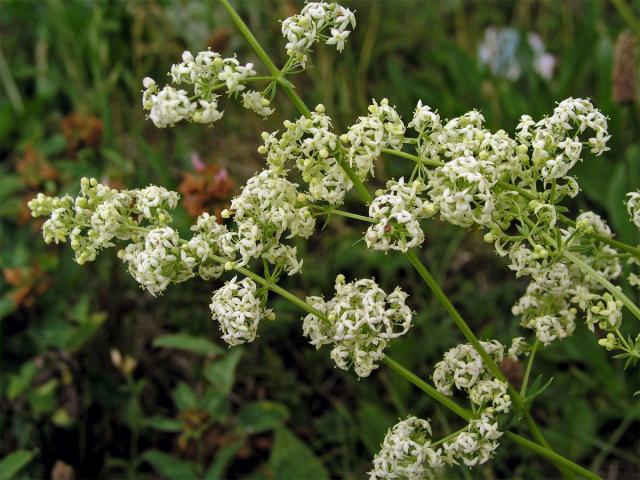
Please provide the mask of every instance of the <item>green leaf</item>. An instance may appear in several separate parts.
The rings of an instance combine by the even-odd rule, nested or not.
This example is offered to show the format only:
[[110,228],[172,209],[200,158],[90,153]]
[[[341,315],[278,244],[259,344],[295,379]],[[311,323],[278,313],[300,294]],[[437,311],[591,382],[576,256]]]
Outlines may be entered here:
[[201,355],[220,354],[224,352],[222,348],[204,337],[198,337],[186,334],[170,334],[158,337],[153,342],[153,346],[157,347],[170,348],[187,351]]
[[20,371],[16,374],[10,377],[7,395],[9,400],[13,400],[25,392],[38,372],[38,368],[33,361],[28,361],[21,366]]
[[12,478],[22,469],[31,462],[35,453],[27,450],[18,450],[7,455],[0,460],[0,478],[3,480],[8,480]]
[[196,397],[194,392],[189,385],[181,381],[174,390],[173,395],[174,402],[178,410],[182,411],[196,406]]
[[357,413],[358,427],[358,433],[362,441],[367,447],[372,454],[377,453],[388,429],[394,422],[393,418],[390,418],[386,411],[374,404],[365,402],[359,409]]
[[19,175],[16,175],[3,173],[0,177],[0,199],[4,199],[15,193],[20,191],[25,188],[23,183]]
[[235,369],[243,353],[241,349],[235,348],[229,351],[225,356],[218,360],[209,362],[205,367],[203,372],[205,377],[217,391],[223,394],[227,394],[230,392],[234,382],[235,376]]
[[43,415],[53,414],[57,406],[57,390],[60,383],[58,379],[52,379],[47,382],[38,386],[29,392],[29,401],[35,417],[39,418]]
[[157,450],[148,450],[143,454],[142,459],[150,463],[156,472],[170,480],[186,480],[196,478],[195,471],[195,466],[191,463],[180,460],[172,456]]
[[75,352],[82,348],[94,335],[104,323],[108,317],[106,313],[102,312],[97,312],[86,316],[77,328],[72,329],[65,340],[65,349],[71,353]]
[[526,400],[530,405],[536,397],[544,393],[554,381],[554,377],[549,378],[546,383],[542,384],[543,376],[539,375],[531,384],[527,392]]
[[6,294],[4,297],[0,297],[0,321],[14,311],[17,307],[16,303],[10,294]]
[[228,415],[229,409],[229,404],[226,395],[219,393],[213,386],[208,386],[203,396],[197,401],[197,406],[203,410],[211,414],[213,419],[222,421]]
[[156,416],[144,419],[143,424],[146,427],[165,432],[174,432],[176,433],[181,431],[181,422],[175,419],[167,418],[165,417]]
[[280,427],[276,431],[274,444],[269,461],[269,465],[273,473],[273,477],[282,480],[297,480],[301,479],[314,480],[321,480],[329,478],[328,472],[321,462],[311,450],[292,433],[284,427]]
[[238,419],[246,432],[250,434],[258,433],[274,429],[282,424],[289,416],[288,410],[284,405],[274,402],[262,401],[246,405],[238,414]]
[[226,478],[225,472],[238,449],[242,446],[243,442],[239,441],[228,446],[221,448],[215,455],[204,476],[204,480],[220,480]]

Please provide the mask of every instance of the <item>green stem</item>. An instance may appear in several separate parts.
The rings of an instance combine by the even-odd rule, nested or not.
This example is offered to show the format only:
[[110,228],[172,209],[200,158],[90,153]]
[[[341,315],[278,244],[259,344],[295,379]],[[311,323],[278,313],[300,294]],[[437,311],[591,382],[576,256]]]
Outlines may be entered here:
[[391,149],[387,148],[383,148],[382,153],[407,159],[420,164],[425,165],[436,167],[444,166],[444,162],[437,161],[425,159],[408,153],[400,150]]
[[560,465],[573,472],[589,480],[602,480],[600,476],[584,468],[549,449],[543,447],[521,436],[511,432],[505,432],[505,436],[514,442],[550,460],[554,463]]
[[282,76],[277,79],[278,84],[289,98],[299,112],[304,116],[308,118],[311,117],[311,112],[310,110],[295,90],[295,88],[292,83]]
[[337,158],[338,163],[343,170],[347,175],[351,181],[361,197],[365,204],[369,204],[373,199],[373,198],[366,188],[362,182],[357,176],[355,172],[351,166],[346,162],[341,154]]
[[414,250],[410,250],[406,255],[409,260],[417,271],[452,318],[461,332],[481,357],[491,374],[508,385],[509,392],[516,407],[523,415],[526,422],[535,440],[549,449],[550,447],[536,423],[529,413],[525,405],[524,400],[517,390],[509,383],[506,377],[495,362],[483,347],[478,339],[444,292],[425,266],[417,256]]
[[[222,4],[230,16],[233,22],[274,77],[277,83],[282,89],[300,113],[307,118],[311,117],[311,112],[305,103],[296,92],[293,84],[284,77],[282,72],[279,70],[245,23],[230,4],[228,0],[219,0]],[[366,203],[369,203],[372,199],[371,195],[351,167],[339,156],[338,162],[352,182],[359,194]]]
[[269,56],[252,33],[248,27],[235,10],[230,4],[228,0],[219,0],[228,13],[234,23],[273,76],[279,78],[281,74],[280,70],[276,66],[272,61]]
[[536,339],[532,348],[527,364],[520,393],[522,397],[526,398],[526,392],[531,371],[537,349],[539,345],[539,341],[540,340]]
[[577,256],[570,252],[564,250],[563,256],[570,261],[579,267],[582,271],[590,276],[599,283],[624,305],[636,318],[640,320],[640,308],[619,289],[598,272]]
[[412,372],[388,356],[384,356],[383,362],[389,367],[405,379],[420,389],[432,398],[464,419],[468,421],[473,418],[472,412],[462,407],[445,395],[440,392],[417,376]]
[[[594,239],[607,244],[613,247],[631,254],[636,257],[640,258],[640,248],[635,247],[627,244],[602,235],[595,232],[591,232],[586,234]],[[558,216],[561,221],[573,227],[576,225],[575,221],[570,218],[562,214]]]
[[246,82],[254,82],[267,81],[271,82],[277,80],[276,77],[272,76],[256,76],[252,77],[248,77],[245,81]]
[[362,222],[375,223],[374,219],[370,217],[353,213],[346,211],[332,209],[327,211],[328,214],[333,214],[362,221]]

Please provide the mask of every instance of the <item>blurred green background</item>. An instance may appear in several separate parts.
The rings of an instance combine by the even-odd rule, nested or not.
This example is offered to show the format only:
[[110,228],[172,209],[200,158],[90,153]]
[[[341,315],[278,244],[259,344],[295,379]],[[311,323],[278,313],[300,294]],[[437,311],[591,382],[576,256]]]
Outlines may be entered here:
[[[90,265],[77,266],[68,247],[43,244],[38,223],[29,217],[25,203],[39,191],[55,194],[76,193],[81,176],[93,176],[115,187],[132,188],[155,183],[181,191],[184,201],[175,218],[184,232],[200,211],[216,212],[263,163],[256,151],[262,130],[271,131],[296,114],[284,96],[278,96],[276,113],[266,122],[231,102],[225,102],[225,117],[212,128],[189,124],[158,131],[143,115],[140,90],[143,76],[161,79],[185,49],[197,51],[208,48],[255,63],[259,73],[267,73],[216,1],[0,1],[0,329],[1,333],[0,426],[0,478],[186,478],[363,479],[387,429],[408,412],[431,420],[438,438],[461,427],[460,422],[384,367],[365,380],[334,368],[326,350],[316,351],[301,336],[300,311],[274,298],[278,321],[261,323],[258,341],[241,348],[227,349],[207,309],[215,285],[194,280],[172,287],[158,299],[140,291],[111,251]],[[593,1],[490,1],[345,1],[356,13],[358,25],[342,55],[320,44],[314,53],[311,70],[292,79],[308,105],[323,102],[338,131],[365,113],[370,98],[389,98],[407,120],[419,99],[449,118],[475,108],[482,111],[490,128],[512,131],[523,113],[539,118],[565,97],[590,97],[610,119],[611,152],[576,167],[583,193],[570,207],[594,210],[608,218],[619,239],[636,244],[640,241],[621,204],[625,193],[640,185],[640,158],[637,37],[640,3]],[[640,437],[639,377],[597,346],[597,338],[580,324],[574,336],[539,353],[533,375],[552,385],[535,401],[534,414],[555,449],[610,479],[638,478]],[[463,338],[402,256],[369,253],[360,241],[362,225],[338,217],[300,248],[306,268],[286,286],[300,295],[332,292],[335,275],[376,278],[386,290],[398,284],[409,292],[416,323],[410,334],[392,343],[391,354],[426,378],[443,353]],[[523,333],[509,309],[527,285],[517,280],[479,235],[430,221],[422,255],[478,336],[506,341]],[[557,474],[549,463],[505,442],[493,461],[472,471],[462,468],[447,470],[447,478],[554,478]],[[279,21],[300,9],[302,3],[286,0],[233,2],[266,49],[282,65],[285,57]],[[380,160],[372,191],[391,177],[408,173],[410,167],[396,158]],[[528,39],[531,32],[538,33],[554,69],[542,72],[536,66],[536,49]],[[347,201],[349,210],[364,213],[356,198]],[[509,374],[518,381],[518,366]]]

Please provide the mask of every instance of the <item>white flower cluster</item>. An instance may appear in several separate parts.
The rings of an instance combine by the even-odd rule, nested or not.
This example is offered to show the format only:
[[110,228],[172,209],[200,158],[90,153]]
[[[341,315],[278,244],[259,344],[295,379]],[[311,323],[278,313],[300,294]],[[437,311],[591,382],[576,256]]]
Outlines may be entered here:
[[[410,125],[418,133],[416,148],[420,159],[443,164],[433,169],[426,169],[419,164],[419,175],[426,173],[428,177],[428,195],[439,210],[443,220],[464,227],[480,225],[490,229],[489,241],[496,241],[499,251],[505,251],[502,241],[510,237],[505,233],[516,219],[530,217],[540,225],[546,224],[552,226],[556,219],[555,206],[564,196],[575,196],[579,190],[576,181],[568,175],[570,170],[581,157],[583,144],[580,137],[588,131],[594,132],[585,142],[597,156],[607,150],[606,144],[609,139],[606,117],[587,100],[570,98],[559,103],[552,115],[537,122],[527,116],[522,117],[514,139],[501,130],[492,132],[485,128],[483,116],[477,111],[443,122],[438,114],[419,101]],[[538,200],[524,203],[513,188],[504,188],[504,182],[536,192],[538,182],[554,186],[540,194]]]
[[451,441],[443,443],[443,459],[446,464],[457,464],[460,462],[469,467],[483,464],[490,460],[499,445],[497,441],[503,434],[498,428],[498,423],[492,414],[483,412],[479,418],[470,421],[468,427],[465,431],[458,433]]
[[271,134],[263,133],[264,146],[259,147],[259,152],[265,155],[268,164],[275,168],[283,168],[293,164],[300,172],[304,181],[308,184],[308,194],[313,201],[325,201],[333,205],[338,205],[343,202],[345,194],[354,186],[338,162],[341,154],[339,138],[331,130],[331,118],[324,113],[324,106],[320,104],[315,109],[310,118],[301,117],[294,122],[284,121],[284,131],[278,136],[279,131]]
[[[587,130],[591,130],[595,135],[587,139],[586,145],[590,146],[593,154],[600,155],[609,149],[606,144],[610,138],[607,129],[607,118],[591,104],[590,100],[569,98],[559,103],[551,116],[544,118],[537,123],[532,131],[526,132],[521,127],[519,139],[522,143],[531,146],[532,152],[531,159],[535,167],[541,168],[542,179],[546,182],[556,179],[564,178],[581,157],[583,144],[578,136]],[[521,125],[529,123],[529,119],[525,116],[521,121]]]
[[82,178],[80,193],[75,199],[69,196],[59,197],[50,197],[40,194],[29,203],[33,216],[50,216],[43,225],[43,235],[46,243],[69,241],[76,254],[76,261],[81,264],[94,260],[101,249],[112,246],[116,240],[128,240],[138,237],[135,228],[145,221],[155,226],[163,226],[172,219],[168,211],[176,207],[178,194],[159,187],[152,186],[139,190],[119,191],[98,183],[96,179]]
[[327,318],[320,318],[312,313],[306,316],[303,323],[303,333],[317,349],[324,345],[332,345],[331,357],[339,368],[347,370],[352,365],[358,376],[365,377],[378,367],[377,363],[384,358],[384,350],[389,342],[394,338],[404,335],[411,328],[412,312],[405,303],[407,296],[398,286],[391,294],[385,293],[372,279],[361,279],[347,284],[343,275],[338,275],[335,285],[336,295],[330,300],[326,301],[321,297],[307,297],[307,302]]
[[233,260],[233,256],[229,256],[222,249],[222,239],[224,235],[228,233],[226,226],[218,223],[216,217],[204,212],[197,218],[196,224],[191,227],[193,235],[182,248],[181,257],[182,262],[190,268],[194,269],[201,278],[205,280],[215,279],[221,276],[225,270],[225,266],[220,258],[224,259],[225,263]]
[[149,117],[158,128],[170,127],[183,120],[207,124],[211,124],[221,119],[224,113],[217,108],[219,95],[214,93],[224,88],[228,95],[237,95],[242,92],[243,106],[263,116],[267,116],[273,113],[269,99],[257,91],[245,91],[247,79],[256,74],[251,63],[241,65],[236,58],[222,58],[218,53],[210,51],[201,51],[194,56],[190,51],[183,52],[181,63],[175,64],[171,67],[170,76],[174,85],[187,85],[193,90],[192,97],[186,90],[167,85],[160,89],[154,80],[148,77],[143,80],[144,87],[142,101],[143,108],[149,112]]
[[[577,267],[562,260],[551,258],[545,248],[537,253],[521,245],[517,259],[511,251],[512,262],[511,267],[519,275],[530,275],[533,280],[529,285],[526,292],[511,309],[513,313],[520,316],[524,327],[535,330],[537,338],[546,345],[557,339],[565,338],[573,333],[578,312],[582,312],[587,326],[593,331],[596,325],[605,330],[619,328],[622,316],[622,305],[595,280]],[[611,230],[601,217],[592,212],[584,212],[576,218],[576,227],[562,231],[562,236],[567,246],[573,247],[580,258],[603,277],[611,281],[616,279],[622,274],[622,267],[616,250],[605,243],[591,239],[585,233],[596,233],[608,238],[612,237]]]
[[362,180],[373,174],[375,161],[380,155],[383,148],[389,148],[399,150],[403,145],[406,128],[395,108],[389,105],[388,99],[384,98],[378,103],[374,100],[368,108],[369,114],[358,118],[357,122],[349,128],[347,132],[340,137],[342,143],[346,149],[346,157],[351,167],[355,169],[357,176]]
[[557,339],[563,339],[572,334],[575,329],[575,319],[578,311],[574,308],[570,307],[569,302],[561,295],[547,293],[537,282],[531,282],[527,288],[526,292],[516,303],[512,308],[512,313],[520,317],[523,326],[534,330],[539,341],[547,345]]
[[331,118],[324,113],[326,108],[320,103],[310,117],[301,117],[294,122],[284,121],[284,132],[262,133],[263,145],[259,147],[259,152],[266,156],[267,164],[280,169],[293,165],[301,172],[303,180],[308,184],[308,197],[314,201],[326,202],[332,205],[339,205],[343,203],[345,194],[354,186],[340,164],[341,160],[346,161],[354,170],[356,176],[362,181],[374,173],[374,164],[384,148],[400,149],[404,138],[405,127],[395,109],[389,105],[387,100],[383,99],[379,104],[374,101],[369,107],[369,115],[361,117],[347,132],[339,137],[332,131]]
[[[299,14],[286,18],[282,23],[282,34],[287,40],[287,55],[292,58],[294,65],[299,65],[304,68],[307,61],[307,54],[311,52],[312,45],[323,38],[328,45],[335,45],[338,51],[342,52],[346,40],[350,33],[349,27],[355,28],[356,24],[354,13],[348,9],[335,3],[315,2],[308,2]],[[330,35],[322,33],[328,28]]]
[[420,224],[421,219],[430,217],[435,211],[433,205],[420,197],[426,187],[420,180],[414,180],[407,185],[402,177],[399,181],[388,181],[385,191],[376,192],[376,197],[369,206],[369,215],[375,222],[367,231],[365,238],[367,246],[375,250],[398,250],[404,252],[411,248],[421,245],[424,240],[424,234]]
[[283,175],[284,171],[272,167],[261,172],[248,180],[241,193],[231,201],[231,211],[222,212],[224,217],[233,214],[238,231],[229,231],[221,236],[222,251],[230,257],[237,253],[240,257],[236,265],[245,265],[253,258],[261,257],[281,268],[291,275],[299,271],[302,265],[301,261],[297,259],[296,247],[284,245],[280,242],[283,236],[288,232],[287,238],[296,237],[308,238],[313,232],[315,221],[308,207],[298,205],[299,194],[296,184],[292,183]]
[[[562,230],[557,227],[559,202],[567,196],[573,197],[580,191],[576,180],[569,175],[572,167],[582,158],[584,144],[597,156],[609,149],[605,145],[609,139],[606,117],[587,100],[569,98],[559,103],[551,115],[537,122],[527,116],[522,116],[515,138],[510,138],[504,131],[492,132],[483,127],[484,118],[474,111],[445,122],[427,106],[418,103],[410,125],[418,134],[416,146],[420,159],[442,165],[425,171],[428,177],[427,195],[440,212],[442,219],[463,227],[478,225],[486,228],[485,240],[494,244],[498,255],[509,257],[511,269],[519,276],[531,276],[533,281],[526,293],[513,308],[514,313],[522,316],[523,326],[534,329],[540,341],[547,344],[558,338],[564,338],[573,332],[578,311],[582,312],[589,328],[599,325],[607,329],[614,329],[620,324],[621,305],[611,297],[603,295],[603,289],[599,283],[561,257],[569,248],[592,268],[608,280],[615,280],[622,272],[617,250],[604,243],[593,240],[592,233],[611,238],[611,231],[604,221],[592,212],[586,212],[577,217],[576,226]],[[532,195],[535,199],[527,199],[518,189]],[[424,168],[418,160],[417,169]]]
[[128,265],[129,272],[139,284],[154,296],[164,291],[170,283],[179,283],[188,279],[194,275],[193,270],[183,263],[181,257],[182,247],[180,238],[177,232],[170,227],[159,227],[149,231],[141,241],[130,243],[125,249],[120,251],[118,256]]
[[379,452],[375,456],[373,462],[373,468],[369,473],[369,480],[385,480],[396,479],[421,480],[435,478],[434,472],[443,465],[441,457],[441,450],[432,448],[430,439],[431,435],[431,427],[429,421],[412,416],[410,416],[394,425],[386,434]]
[[[507,384],[496,379],[490,374],[478,352],[469,344],[461,344],[447,351],[442,360],[436,364],[433,375],[434,384],[437,390],[446,395],[452,395],[452,387],[467,392],[472,403],[476,407],[488,413],[507,413],[511,406],[511,400],[507,392]],[[496,340],[480,343],[494,361],[498,364],[504,359],[504,346]],[[517,352],[516,348],[512,352]]]
[[[474,410],[480,416],[471,420],[467,428],[459,433],[452,439],[444,443],[442,449],[442,461],[447,464],[457,464],[461,462],[470,467],[487,462],[498,447],[497,441],[502,435],[498,425],[498,415],[508,414],[511,408],[511,399],[508,393],[508,384],[495,378],[488,370],[478,352],[469,344],[461,344],[447,351],[442,360],[436,364],[433,376],[434,384],[437,390],[446,395],[452,395],[454,387],[467,393]],[[498,341],[492,340],[487,342],[480,342],[491,358],[498,364],[505,358],[505,347]],[[507,353],[510,358],[516,358],[528,348],[522,337],[514,339]]]
[[460,431],[450,440],[443,443],[441,447],[434,447],[431,438],[431,427],[429,421],[411,416],[393,426],[386,434],[379,452],[374,457],[373,468],[369,473],[369,480],[382,480],[397,479],[418,480],[438,478],[437,471],[445,465],[457,465],[461,463],[469,467],[483,464],[490,460],[499,445],[497,441],[503,435],[493,414],[485,411],[477,418],[472,419],[464,430]]
[[627,193],[628,200],[626,202],[627,210],[630,218],[633,223],[640,229],[640,190],[636,191]]
[[469,227],[474,224],[485,225],[490,222],[495,206],[494,199],[491,190],[495,183],[495,168],[491,162],[477,159],[473,155],[458,157],[447,162],[443,167],[431,171],[429,177],[429,194],[431,199],[439,208],[441,219],[462,227]]
[[[175,230],[166,225],[172,221],[169,211],[177,207],[178,194],[153,185],[143,189],[119,191],[100,184],[94,179],[82,179],[79,197],[50,198],[40,195],[30,202],[33,216],[50,216],[43,226],[43,234],[46,242],[64,242],[69,239],[79,264],[94,260],[100,249],[114,245],[117,240],[131,242],[118,253],[131,274],[143,287],[154,295],[163,292],[169,284],[181,282],[195,275],[208,279],[217,278],[227,269],[246,264],[252,259],[260,257],[276,266],[272,275],[276,276],[282,271],[293,274],[299,271],[302,265],[295,247],[281,243],[283,236],[308,238],[312,233],[316,221],[307,206],[299,206],[299,193],[296,185],[287,180],[282,170],[272,168],[261,172],[249,180],[239,195],[231,201],[231,210],[235,216],[235,229],[231,230],[206,213],[202,214],[192,228],[193,236],[188,240],[181,239]],[[232,213],[225,210],[226,218]]]
[[492,133],[483,127],[484,118],[478,111],[472,111],[443,123],[438,114],[419,101],[409,126],[418,131],[417,150],[420,157],[430,161],[443,162],[442,166],[426,171],[428,178],[428,195],[439,210],[443,220],[464,227],[469,227],[474,224],[486,225],[491,221],[495,208],[495,194],[493,190],[502,164],[508,161],[515,153],[515,142],[502,131]]
[[253,280],[246,278],[238,282],[237,277],[233,277],[214,293],[210,307],[214,320],[219,322],[223,334],[222,339],[232,346],[253,341],[256,337],[258,325],[261,319],[272,317],[272,310],[264,308],[263,300],[256,295],[257,287]]

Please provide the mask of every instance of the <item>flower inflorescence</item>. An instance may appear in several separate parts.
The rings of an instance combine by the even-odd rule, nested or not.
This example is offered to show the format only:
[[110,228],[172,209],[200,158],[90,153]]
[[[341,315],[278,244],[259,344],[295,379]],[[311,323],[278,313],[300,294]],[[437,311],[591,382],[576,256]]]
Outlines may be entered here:
[[335,285],[336,295],[329,300],[317,296],[307,297],[307,302],[325,317],[320,317],[311,313],[303,319],[303,333],[317,349],[326,344],[332,346],[331,357],[339,368],[347,370],[351,365],[358,376],[365,377],[378,367],[377,363],[384,358],[384,350],[390,341],[405,334],[411,326],[412,312],[405,302],[407,295],[398,287],[388,295],[371,279],[363,279],[347,283],[343,275],[338,275]]
[[[499,417],[510,413],[511,401],[506,383],[492,376],[484,364],[478,352],[469,343],[452,348],[435,367],[433,378],[437,390],[446,395],[452,395],[453,387],[466,392],[473,407],[474,414],[466,427],[438,442],[431,442],[431,427],[428,420],[410,417],[397,423],[387,433],[379,451],[373,460],[373,469],[369,472],[370,480],[403,478],[410,479],[437,478],[437,470],[446,465],[462,464],[471,467],[485,463],[493,456],[502,433],[499,428]],[[480,343],[496,363],[502,361],[506,353],[513,358],[528,349],[523,338],[516,338],[507,352],[504,346],[496,340]]]
[[193,55],[189,50],[182,53],[182,62],[171,66],[170,75],[173,85],[182,85],[191,89],[191,94],[183,89],[172,86],[159,87],[152,78],[146,77],[143,81],[144,88],[142,102],[143,108],[149,112],[149,117],[158,128],[170,127],[181,121],[190,121],[198,123],[211,124],[221,119],[224,111],[219,110],[218,100],[220,96],[217,92],[224,89],[228,96],[237,96],[242,93],[242,106],[262,116],[269,116],[275,111],[270,106],[270,100],[260,92],[246,89],[247,80],[256,74],[251,63],[243,65],[234,57],[224,58],[217,53],[207,50]]
[[[294,67],[299,66],[303,69],[306,65],[307,57],[315,43],[324,39],[326,44],[335,46],[338,51],[342,52],[346,40],[350,33],[349,27],[355,28],[356,22],[354,12],[336,3],[316,2],[309,2],[303,8],[299,14],[289,17],[282,22],[282,35],[288,40],[285,47]],[[328,30],[329,36],[324,32]]]

